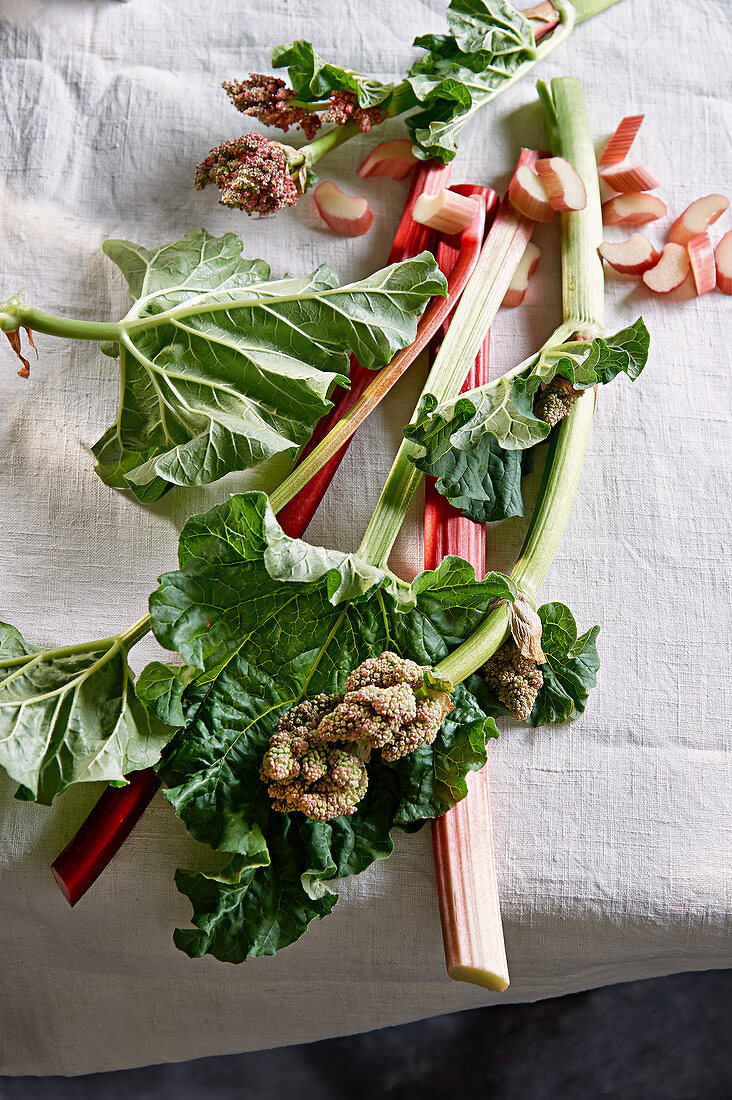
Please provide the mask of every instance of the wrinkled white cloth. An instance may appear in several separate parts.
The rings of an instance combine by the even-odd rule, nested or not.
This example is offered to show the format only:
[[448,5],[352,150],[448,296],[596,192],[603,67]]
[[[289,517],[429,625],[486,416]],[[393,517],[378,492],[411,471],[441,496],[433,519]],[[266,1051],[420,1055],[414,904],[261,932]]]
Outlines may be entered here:
[[[80,1073],[314,1040],[488,1003],[534,1000],[608,983],[727,964],[729,822],[724,816],[729,715],[729,300],[718,293],[655,298],[631,279],[608,278],[608,331],[643,314],[653,335],[651,363],[636,386],[621,379],[602,392],[577,502],[542,596],[568,601],[582,629],[599,622],[602,672],[585,716],[571,726],[537,732],[508,725],[489,751],[496,851],[512,985],[504,996],[449,981],[445,976],[429,831],[397,838],[394,856],[342,886],[339,906],[282,955],[233,967],[209,958],[193,962],[173,948],[172,929],[189,923],[189,904],[174,888],[173,870],[207,860],[160,795],[100,881],[72,912],[56,887],[48,867],[100,794],[99,786],[69,792],[51,809],[14,802],[8,778],[0,778],[0,1073]],[[195,224],[244,235],[247,255],[266,257],[276,272],[304,273],[326,260],[344,277],[356,278],[383,264],[408,184],[355,178],[354,169],[375,138],[362,137],[331,156],[324,174],[370,200],[377,224],[363,239],[338,239],[320,224],[309,196],[294,211],[260,222],[217,206],[215,193],[192,190],[192,169],[212,145],[247,128],[219,88],[220,80],[268,68],[268,47],[300,37],[312,39],[324,55],[389,79],[409,62],[411,35],[444,27],[444,0],[353,0],[349,5],[315,0],[132,0],[5,0],[0,18],[1,299],[24,286],[29,301],[49,311],[99,320],[126,312],[123,279],[99,250],[105,237],[123,236],[149,246],[175,239]],[[17,378],[9,347],[0,356],[0,614],[36,643],[64,643],[111,634],[140,616],[158,573],[175,566],[176,535],[185,519],[241,487],[274,482],[237,475],[202,491],[177,490],[148,509],[101,484],[88,449],[115,416],[116,364],[91,345],[40,337],[30,382]],[[570,74],[581,77],[599,142],[625,114],[646,112],[636,151],[660,176],[671,215],[646,229],[655,242],[690,199],[730,188],[729,15],[722,1],[627,0],[588,24],[540,68],[542,78]],[[311,541],[355,549],[421,385],[417,367],[359,434],[308,534]],[[546,143],[531,77],[498,99],[466,132],[452,178],[504,186],[519,146]],[[560,318],[557,226],[536,232],[543,259],[522,309],[501,311],[493,329],[495,371],[514,364],[546,338]],[[417,505],[398,544],[394,566],[411,575],[422,563]],[[524,525],[514,520],[489,535],[491,566],[509,567]],[[137,669],[159,651],[147,640],[132,653]],[[712,229],[715,240],[732,225],[728,214]]]

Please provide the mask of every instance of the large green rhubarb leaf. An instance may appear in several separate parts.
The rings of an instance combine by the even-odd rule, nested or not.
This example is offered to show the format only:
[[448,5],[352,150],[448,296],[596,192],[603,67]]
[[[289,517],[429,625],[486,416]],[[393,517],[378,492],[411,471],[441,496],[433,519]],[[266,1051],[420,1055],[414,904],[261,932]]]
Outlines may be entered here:
[[123,782],[126,773],[151,766],[159,760],[160,752],[173,732],[151,716],[135,696],[133,677],[127,663],[124,635],[97,642],[45,651],[28,645],[14,626],[0,623],[0,763],[12,778],[20,784],[19,798],[50,804],[54,796],[75,783],[104,780]]
[[176,243],[150,251],[126,241],[106,241],[104,250],[126,275],[134,306],[121,324],[122,336],[115,350],[120,359],[121,387],[117,418],[94,447],[98,472],[106,484],[133,490],[140,500],[154,501],[173,485],[205,485],[231,471],[249,468],[279,452],[294,456],[307,441],[317,420],[331,407],[328,395],[336,383],[347,384],[350,351],[368,368],[383,366],[414,339],[417,323],[431,296],[445,293],[446,282],[428,253],[382,270],[362,281],[341,287],[334,273],[325,265],[306,278],[271,280],[267,264],[242,258],[242,239],[230,233],[216,239],[202,229],[194,229]]
[[424,396],[414,423],[403,430],[406,437],[424,450],[412,458],[418,469],[437,478],[437,489],[456,507],[477,523],[524,514],[521,492],[522,453],[544,440],[550,432],[549,425],[533,413],[534,401],[541,387],[557,376],[567,379],[577,391],[608,382],[622,372],[635,381],[644,367],[648,355],[649,335],[642,319],[611,337],[546,346],[541,352],[507,374],[440,405],[431,394]]
[[151,600],[152,625],[160,643],[182,655],[185,666],[149,665],[139,680],[139,694],[160,717],[182,725],[159,766],[169,799],[194,837],[235,857],[225,872],[212,877],[179,872],[178,883],[193,902],[196,931],[178,932],[176,942],[191,954],[211,953],[237,962],[248,954],[270,953],[297,937],[311,918],[327,913],[336,900],[323,885],[329,880],[357,873],[392,850],[391,831],[442,814],[466,793],[465,775],[485,762],[485,739],[497,733],[479,703],[486,693],[477,676],[458,688],[436,741],[391,765],[375,754],[370,761],[368,793],[354,814],[324,823],[272,811],[258,768],[280,715],[302,697],[341,690],[347,674],[365,659],[389,648],[423,664],[435,665],[476,628],[493,597],[513,598],[512,582],[498,573],[477,582],[471,566],[458,558],[447,558],[438,570],[422,574],[412,585],[411,602],[392,594],[386,575],[349,556],[290,539],[281,531],[264,494],[246,493],[188,522],[180,538],[180,570],[163,576]]
[[424,47],[428,53],[410,68],[407,79],[422,109],[407,119],[407,125],[414,140],[417,154],[426,159],[433,157],[446,161],[454,159],[459,132],[473,114],[505,87],[522,67],[528,68],[537,57],[531,24],[516,8],[503,0],[452,0],[447,9],[447,20],[450,33],[446,35],[424,35],[415,39],[414,45]]

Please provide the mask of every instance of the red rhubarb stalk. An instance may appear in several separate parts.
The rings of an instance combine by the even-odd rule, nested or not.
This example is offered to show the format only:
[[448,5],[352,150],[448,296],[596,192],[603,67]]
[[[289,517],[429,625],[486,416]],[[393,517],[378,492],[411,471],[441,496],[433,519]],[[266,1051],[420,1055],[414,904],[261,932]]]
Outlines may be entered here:
[[[152,768],[130,774],[128,785],[123,788],[108,787],[70,842],[52,864],[52,871],[60,888],[71,906],[75,905],[99,876],[122,845],[146,809],[161,782]],[[418,254],[429,246],[431,231],[413,222],[411,215],[415,201],[421,193],[435,194],[448,183],[450,169],[436,162],[424,162],[416,170],[387,263],[394,263]],[[340,463],[351,440],[347,440],[327,465],[286,506],[279,516],[283,529],[292,537],[302,537]],[[299,458],[300,463],[358,399],[373,380],[375,374],[352,359],[351,389],[339,389],[334,397],[334,407],[318,424],[310,442]],[[429,332],[422,331],[421,348],[437,328],[442,318],[436,317]],[[459,295],[457,287],[452,287],[449,302],[453,305]]]
[[[400,222],[386,264],[399,262],[418,254],[429,246],[432,236],[431,230],[413,221],[412,211],[417,198],[422,194],[435,194],[448,184],[450,168],[434,161],[420,163],[415,171]],[[278,519],[285,532],[292,537],[302,537],[309,524],[346,452],[350,441],[346,441],[338,451],[278,513]],[[334,407],[316,426],[310,440],[299,457],[299,465],[305,460],[328,433],[353,407],[374,379],[374,372],[362,366],[355,357],[351,357],[350,384],[348,389],[338,387],[332,396]],[[429,321],[429,309],[422,322]],[[392,364],[378,373],[392,368]],[[452,290],[448,302],[454,297]]]
[[130,774],[127,786],[121,788],[108,786],[71,841],[52,864],[52,872],[60,889],[71,906],[75,905],[111,860],[142,816],[160,785],[160,780],[152,768]]
[[[446,965],[449,976],[456,980],[467,980],[501,992],[509,985],[509,979],[500,910],[493,845],[487,765],[480,772],[467,774],[468,795],[432,824],[432,837]],[[436,490],[434,478],[427,478],[425,489],[424,535],[424,569],[436,569],[446,555],[458,555],[472,564],[478,578],[485,572],[485,526],[466,519]],[[462,389],[472,389],[488,381],[490,336],[488,333]],[[447,273],[458,257],[454,241],[443,239],[438,246],[437,258],[441,269]],[[486,204],[495,211],[496,195],[487,189],[455,188],[466,194],[486,193]],[[432,358],[436,355],[440,343],[436,339],[431,346]]]

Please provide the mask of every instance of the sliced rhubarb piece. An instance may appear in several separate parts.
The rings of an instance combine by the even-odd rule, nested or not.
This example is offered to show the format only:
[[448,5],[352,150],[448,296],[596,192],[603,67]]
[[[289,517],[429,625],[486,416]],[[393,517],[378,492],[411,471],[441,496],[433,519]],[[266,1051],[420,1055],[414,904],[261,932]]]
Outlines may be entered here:
[[468,226],[475,216],[477,205],[476,199],[462,195],[449,189],[444,189],[435,195],[421,195],[415,203],[412,216],[415,221],[439,232],[450,235],[460,232]]
[[346,236],[361,236],[369,231],[373,223],[373,215],[366,199],[348,195],[330,181],[324,181],[315,188],[313,196],[318,213],[324,222],[336,233]]
[[646,192],[619,195],[603,204],[602,209],[603,224],[610,225],[641,226],[664,216],[667,212],[667,206],[661,199]]
[[715,254],[717,277],[717,286],[721,292],[727,295],[732,294],[732,231],[728,231],[722,238],[717,246]]
[[691,238],[687,244],[691,270],[696,288],[698,297],[714,289],[716,285],[716,269],[714,249],[708,233],[700,233]]
[[609,140],[599,160],[599,165],[612,165],[617,164],[625,160],[644,118],[644,115],[624,117]]
[[621,193],[633,193],[651,190],[661,186],[661,181],[648,167],[639,162],[624,162],[618,165],[605,168],[600,171],[599,176],[615,191]]
[[529,20],[535,40],[537,43],[557,26],[560,20],[559,12],[549,0],[544,1],[521,11],[522,15]]
[[538,176],[533,165],[523,164],[518,167],[509,185],[508,196],[511,205],[521,214],[534,222],[550,222],[555,218],[556,212],[549,201],[548,190],[543,179]]
[[533,274],[538,264],[541,254],[539,247],[534,242],[529,242],[514,274],[502,302],[503,307],[516,307],[522,304],[527,290],[530,278]]
[[626,240],[619,242],[603,241],[598,250],[603,259],[617,272],[624,274],[641,275],[646,271],[656,266],[660,258],[660,254],[646,237],[636,233]]
[[549,203],[553,209],[558,211],[581,210],[585,208],[587,203],[586,189],[581,178],[572,165],[565,159],[561,157],[552,157],[538,160],[535,166],[536,172],[541,178],[547,190]]
[[398,180],[405,178],[419,162],[412,151],[412,142],[406,139],[381,142],[370,151],[357,170],[358,175],[362,178],[379,177],[386,177]]
[[729,207],[729,201],[726,197],[719,194],[710,194],[691,203],[677,220],[673,223],[668,232],[668,240],[682,245],[686,244],[696,235],[702,233],[722,215]]
[[648,288],[656,293],[663,294],[668,293],[681,286],[687,278],[690,268],[690,262],[687,249],[683,246],[672,242],[667,244],[664,248],[658,263],[642,275],[643,281]]

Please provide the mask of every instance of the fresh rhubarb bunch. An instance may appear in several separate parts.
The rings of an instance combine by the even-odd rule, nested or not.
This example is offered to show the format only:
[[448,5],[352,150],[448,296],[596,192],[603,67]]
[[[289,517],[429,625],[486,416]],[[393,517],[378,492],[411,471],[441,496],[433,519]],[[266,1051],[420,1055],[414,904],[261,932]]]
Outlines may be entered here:
[[[411,443],[403,442],[358,550],[352,556],[286,538],[263,494],[243,494],[187,524],[181,537],[179,571],[164,576],[150,602],[153,630],[164,648],[176,650],[185,664],[147,666],[140,679],[139,692],[159,719],[181,727],[158,766],[170,800],[194,837],[232,856],[223,872],[178,872],[177,885],[192,901],[194,928],[176,932],[176,944],[191,956],[210,953],[230,961],[271,953],[300,936],[309,921],[330,912],[337,899],[327,881],[358,872],[391,850],[391,830],[416,827],[427,816],[438,817],[466,792],[466,773],[485,762],[485,737],[496,734],[490,715],[507,709],[479,674],[508,642],[531,655],[543,678],[528,717],[555,721],[580,713],[596,677],[595,629],[578,638],[569,610],[555,603],[533,612],[531,602],[554,556],[571,507],[592,418],[593,394],[581,396],[554,436],[537,505],[521,557],[510,580],[494,573],[479,581],[469,563],[451,556],[407,585],[388,570],[389,555],[421,476],[411,459]],[[369,783],[352,813],[327,821],[274,806],[264,790],[260,770],[281,719],[303,703],[320,708],[320,697],[347,696],[352,672],[389,651],[422,667],[426,690],[450,696],[436,740],[389,763],[378,751],[365,760]],[[474,358],[526,246],[521,215],[506,210],[497,220],[430,373],[426,389],[445,398],[462,387],[467,350]],[[588,210],[560,216],[581,221],[566,226],[563,248],[567,323],[579,324],[574,309],[599,328],[602,322],[602,267],[596,252],[602,232],[596,179],[588,188]],[[587,183],[585,150],[594,157],[580,85],[572,81],[554,81],[552,105],[558,154],[570,159]],[[372,692],[348,717],[357,742],[365,721],[385,720],[397,705]],[[305,776],[307,782],[328,781],[328,761],[316,756],[317,769]],[[494,611],[484,601],[488,589],[503,592]],[[496,270],[490,264],[490,241],[504,256]],[[508,240],[515,241],[510,264],[504,263]],[[307,637],[308,661],[302,662],[303,637]],[[520,595],[521,614],[509,614]],[[295,745],[297,767],[304,758]]]
[[[177,885],[194,903],[193,928],[176,932],[176,944],[193,957],[208,953],[230,962],[274,952],[299,937],[311,919],[330,913],[337,899],[327,883],[359,872],[391,851],[393,829],[413,830],[427,819],[440,816],[467,792],[467,774],[486,762],[486,740],[497,733],[492,715],[505,711],[490,663],[510,645],[540,668],[542,678],[528,720],[557,721],[580,712],[595,678],[594,630],[578,638],[569,610],[556,603],[533,612],[534,598],[556,552],[575,494],[594,407],[593,395],[584,391],[554,434],[536,507],[522,552],[510,578],[493,572],[478,580],[470,563],[451,555],[407,584],[388,569],[390,552],[422,476],[413,461],[414,444],[405,438],[356,553],[314,546],[286,534],[275,515],[296,482],[269,498],[263,493],[238,494],[204,515],[191,517],[180,536],[178,570],[163,576],[150,599],[150,617],[128,631],[143,634],[151,625],[158,641],[184,663],[147,665],[136,686],[137,696],[157,723],[175,731],[156,767],[167,788],[166,795],[193,836],[229,857],[227,866],[209,873],[178,871]],[[597,182],[587,181],[587,149],[592,150],[582,92],[575,80],[563,80],[543,94],[556,154],[572,163],[587,186],[587,210],[562,214],[565,325],[583,336],[602,327],[601,225]],[[444,405],[457,395],[525,250],[534,225],[504,206],[494,223],[430,372],[424,391]],[[15,705],[13,672],[3,681],[1,703]],[[31,669],[43,664],[48,656],[31,655]],[[588,365],[578,352],[577,371]],[[17,654],[24,669],[29,654]]]
[[[451,0],[446,10],[447,34],[423,34],[413,44],[425,51],[398,83],[387,83],[323,60],[308,41],[300,40],[272,49],[272,67],[288,70],[289,86],[279,77],[256,73],[241,81],[224,81],[223,87],[236,109],[286,133],[294,127],[303,131],[309,143],[297,149],[254,133],[226,141],[212,149],[196,170],[195,188],[218,187],[222,204],[252,214],[268,214],[293,205],[316,178],[312,169],[320,159],[353,137],[367,133],[387,119],[404,115],[412,143],[412,158],[448,162],[455,157],[460,131],[476,112],[529,71],[568,37],[576,24],[610,6],[618,0],[562,0],[537,5],[522,13],[504,0]],[[394,171],[378,169],[379,158],[364,161],[359,171],[362,176],[381,174],[402,178],[408,160],[402,155]]]

